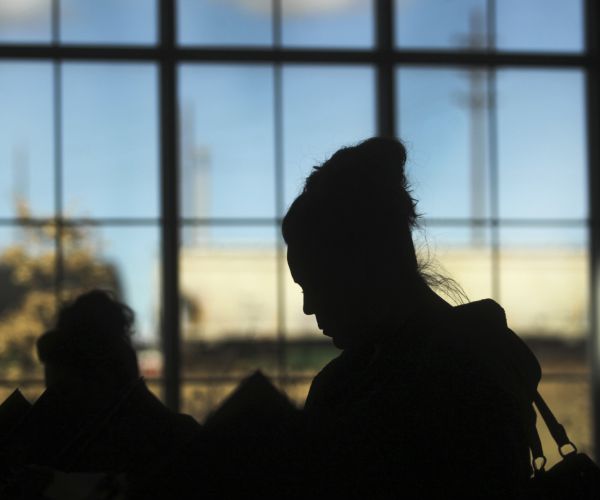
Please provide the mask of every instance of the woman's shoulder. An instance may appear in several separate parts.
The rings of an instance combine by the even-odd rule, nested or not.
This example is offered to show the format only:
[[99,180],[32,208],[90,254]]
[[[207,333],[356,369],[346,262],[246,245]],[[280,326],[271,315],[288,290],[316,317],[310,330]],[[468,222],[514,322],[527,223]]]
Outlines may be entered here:
[[475,391],[483,385],[488,392],[494,387],[509,394],[523,405],[532,401],[541,377],[541,367],[536,357],[524,341],[508,327],[504,309],[490,298],[457,306],[436,315],[416,318],[408,324],[404,331],[394,338],[390,338],[381,350],[383,360],[379,364],[395,372],[398,378],[412,374],[415,382],[424,387],[429,381],[433,387]]

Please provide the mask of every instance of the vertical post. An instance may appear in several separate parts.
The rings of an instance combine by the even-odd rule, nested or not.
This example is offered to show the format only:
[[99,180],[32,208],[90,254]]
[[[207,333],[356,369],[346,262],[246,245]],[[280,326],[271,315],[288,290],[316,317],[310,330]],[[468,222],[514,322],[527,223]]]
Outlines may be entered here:
[[[52,64],[53,78],[53,111],[54,117],[53,121],[54,133],[54,190],[55,252],[55,273],[54,284],[55,306],[59,309],[63,296],[62,290],[64,278],[63,217],[63,160],[62,149],[63,145],[62,122],[62,62],[59,58],[55,57]],[[58,47],[60,43],[60,0],[53,0],[51,13],[52,43],[53,47]]]
[[[487,92],[489,167],[490,204],[491,232],[491,248],[492,298],[501,303],[500,260],[500,229],[499,174],[498,128],[497,99],[497,68],[490,65],[487,69]],[[493,53],[496,49],[496,0],[487,0],[487,50]]]
[[584,16],[586,33],[585,37],[587,61],[586,72],[586,110],[587,132],[588,181],[589,221],[590,315],[590,330],[588,336],[588,360],[591,372],[592,431],[593,447],[592,453],[597,461],[600,456],[600,170],[600,148],[598,142],[600,138],[600,83],[598,67],[600,63],[599,52],[598,27],[598,18],[600,11],[596,0],[586,0]]
[[378,0],[374,1],[375,9],[375,15],[376,49],[380,57],[377,66],[376,78],[377,86],[376,90],[377,96],[377,132],[378,136],[395,137],[396,133],[395,120],[395,88],[394,67],[392,55],[394,50],[394,0]]
[[162,251],[162,308],[161,337],[164,360],[163,376],[164,380],[164,399],[167,407],[178,412],[180,404],[180,341],[179,292],[179,201],[178,162],[177,99],[177,69],[174,56],[175,40],[175,3],[171,0],[160,0],[160,47],[161,51],[159,95],[160,129],[161,209]]
[[[286,325],[285,306],[285,249],[281,234],[279,222],[276,228],[276,264],[277,342],[277,377],[280,388],[284,390],[287,378],[286,347],[286,340],[285,329]],[[274,85],[274,136],[275,158],[275,198],[276,220],[279,221],[285,209],[284,192],[283,147],[283,100],[282,77],[282,63],[276,62],[273,69]],[[282,11],[281,0],[272,0],[273,10],[273,43],[276,50],[281,48]]]

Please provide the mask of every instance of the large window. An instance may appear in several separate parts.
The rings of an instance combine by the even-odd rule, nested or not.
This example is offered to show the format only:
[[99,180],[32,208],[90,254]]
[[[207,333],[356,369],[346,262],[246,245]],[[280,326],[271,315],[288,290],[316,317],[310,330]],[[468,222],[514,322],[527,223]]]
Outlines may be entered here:
[[[545,378],[539,389],[580,449],[594,456],[592,377],[597,362],[590,274],[592,228],[588,185],[594,159],[588,157],[589,78],[593,59],[584,41],[586,20],[584,0],[372,0],[265,0],[255,1],[177,0],[0,0],[0,353],[0,398],[18,384],[33,398],[44,386],[34,351],[35,338],[48,326],[60,302],[92,286],[112,288],[137,314],[136,344],[143,373],[163,401],[201,419],[251,370],[260,368],[301,405],[313,376],[337,352],[302,312],[300,291],[289,275],[279,225],[308,172],[341,146],[375,135],[398,135],[408,148],[408,169],[423,227],[414,237],[421,257],[461,284],[470,300],[492,297],[506,309],[509,325],[530,345],[542,363]],[[550,463],[560,458],[542,423],[538,424]]]

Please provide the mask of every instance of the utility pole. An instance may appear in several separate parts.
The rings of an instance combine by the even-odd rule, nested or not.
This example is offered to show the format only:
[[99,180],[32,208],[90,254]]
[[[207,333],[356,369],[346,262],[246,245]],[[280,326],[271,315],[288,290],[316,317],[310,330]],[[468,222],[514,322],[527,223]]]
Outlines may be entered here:
[[[472,68],[468,70],[469,89],[466,98],[459,100],[469,109],[469,144],[470,182],[470,215],[472,219],[480,220],[485,217],[487,200],[486,193],[487,178],[486,171],[486,112],[487,107],[486,84],[486,74],[484,69]],[[484,50],[486,46],[485,24],[482,12],[478,9],[473,9],[470,14],[470,29],[467,39],[467,47],[471,50]],[[471,245],[478,247],[486,245],[486,236],[485,227],[480,224],[472,224],[471,229]]]

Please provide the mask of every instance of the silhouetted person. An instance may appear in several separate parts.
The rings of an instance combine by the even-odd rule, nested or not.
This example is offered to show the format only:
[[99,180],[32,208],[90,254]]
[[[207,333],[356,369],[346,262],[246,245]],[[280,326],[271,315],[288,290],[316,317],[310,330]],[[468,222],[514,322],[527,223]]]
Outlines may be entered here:
[[134,317],[133,311],[103,290],[94,290],[81,295],[61,309],[55,327],[41,336],[37,343],[38,355],[44,366],[47,389],[36,402],[18,427],[10,445],[21,463],[42,465],[68,472],[104,472],[127,475],[130,485],[134,486],[161,469],[162,465],[201,433],[201,427],[190,416],[172,413],[150,392],[139,372],[136,354],[130,339]]
[[38,356],[44,367],[46,386],[67,397],[80,397],[93,394],[93,399],[98,402],[106,400],[111,401],[127,387],[133,385],[140,377],[136,353],[131,344],[131,336],[134,318],[134,313],[129,307],[113,299],[110,294],[101,290],[93,290],[80,296],[61,310],[55,328],[43,334],[37,341]]
[[288,246],[287,257],[292,276],[304,292],[304,313],[315,316],[319,327],[343,352],[323,369],[313,381],[305,405],[308,428],[305,477],[306,497],[348,496],[358,498],[513,498],[532,472],[527,436],[533,417],[530,403],[541,375],[539,364],[527,346],[507,326],[503,309],[490,299],[453,307],[432,290],[429,283],[445,285],[451,293],[453,282],[427,272],[417,259],[412,236],[418,217],[404,171],[406,152],[401,142],[392,139],[372,138],[352,147],[343,148],[309,174],[302,193],[294,200],[283,221],[282,232]]

